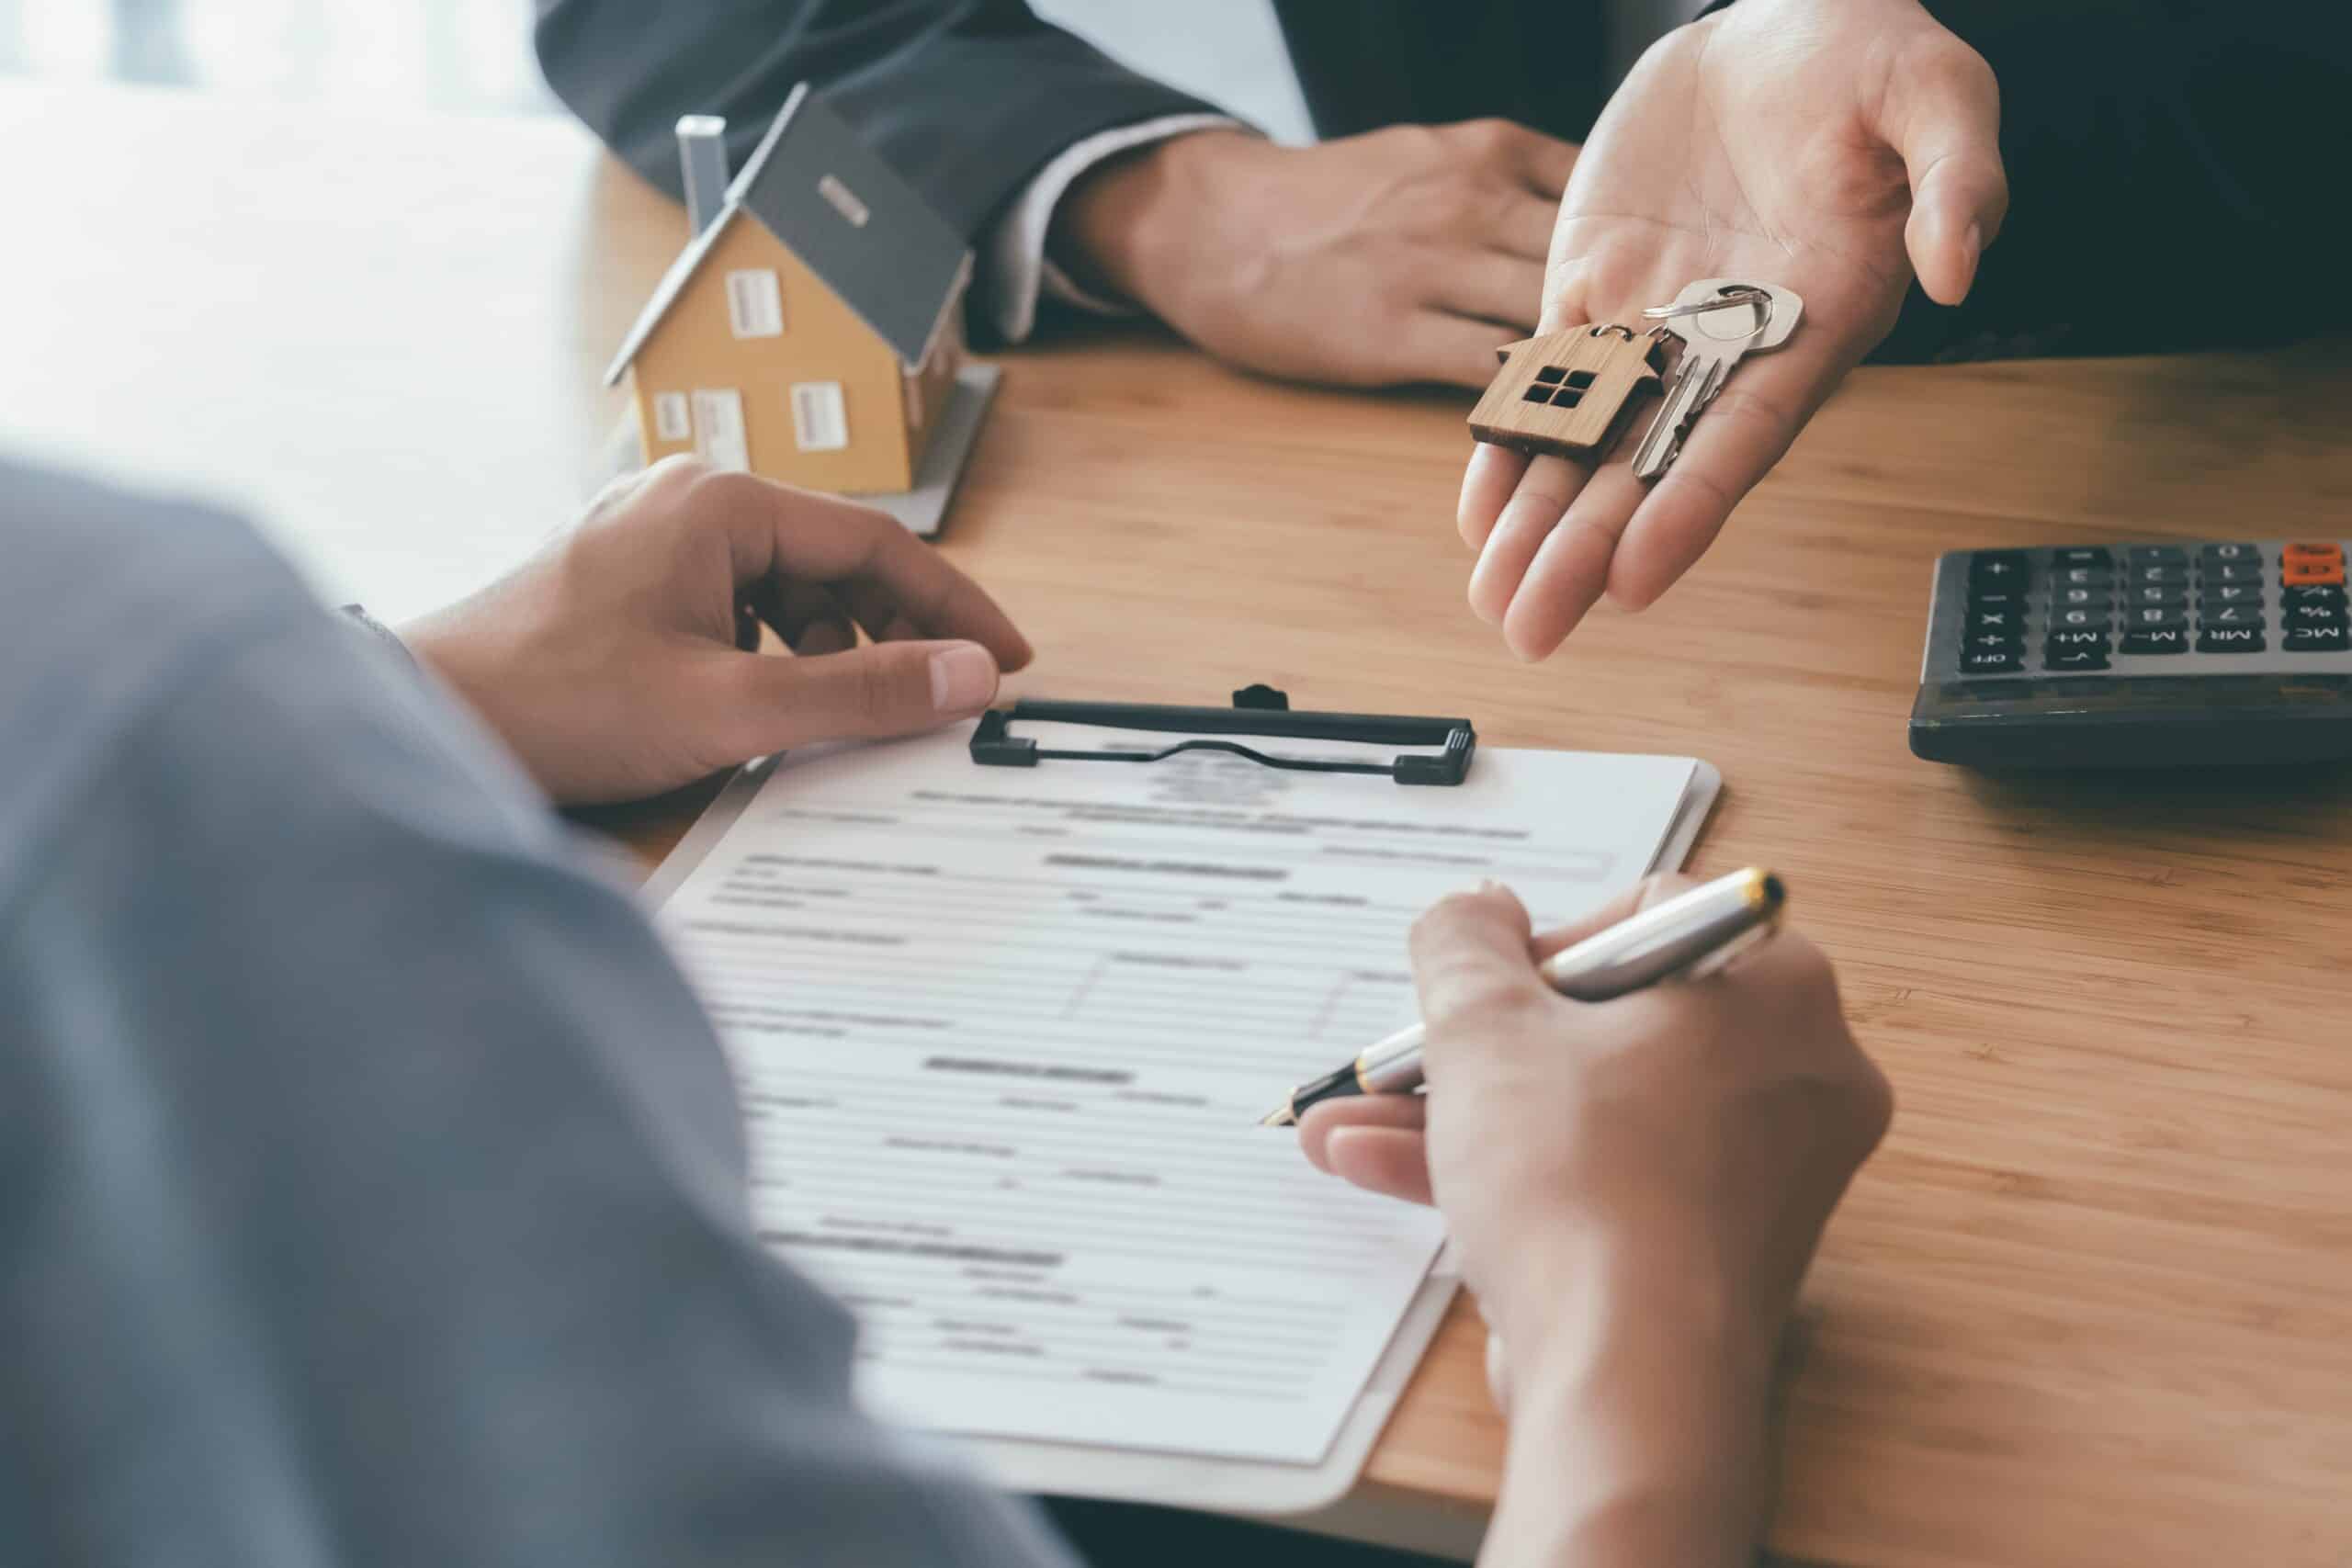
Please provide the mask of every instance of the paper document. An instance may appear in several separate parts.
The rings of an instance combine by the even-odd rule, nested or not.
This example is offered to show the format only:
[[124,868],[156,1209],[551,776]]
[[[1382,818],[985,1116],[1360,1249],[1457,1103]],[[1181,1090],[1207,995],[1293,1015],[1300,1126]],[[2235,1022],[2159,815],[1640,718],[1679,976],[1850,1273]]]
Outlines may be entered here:
[[1496,877],[1526,898],[1541,927],[1577,916],[1640,876],[1674,836],[1699,764],[1681,759],[1483,750],[1461,787],[1407,789],[1384,779],[1283,772],[1203,753],[1147,764],[1050,761],[1031,771],[973,765],[964,727],[927,738],[782,759],[670,896],[660,918],[725,1037],[749,1122],[755,1216],[763,1238],[859,1313],[861,1392],[885,1415],[932,1430],[1296,1463],[1314,1463],[1331,1445],[1440,1247],[1434,1213],[1357,1192],[1307,1167],[1294,1134],[1253,1124],[1294,1082],[1319,1074],[1416,1016],[1405,939],[1413,918],[1437,897]]

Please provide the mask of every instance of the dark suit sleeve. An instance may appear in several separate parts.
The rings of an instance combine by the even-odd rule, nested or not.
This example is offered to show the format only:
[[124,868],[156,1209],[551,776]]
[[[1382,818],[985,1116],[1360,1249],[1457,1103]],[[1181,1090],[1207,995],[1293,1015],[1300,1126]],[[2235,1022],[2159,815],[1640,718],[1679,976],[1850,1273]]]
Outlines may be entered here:
[[537,45],[543,71],[557,94],[621,157],[664,191],[680,192],[673,123],[684,113],[715,113],[727,117],[731,164],[739,167],[794,85],[806,79],[962,233],[974,238],[1040,166],[1065,147],[1102,129],[1212,107],[1125,69],[1077,38],[1040,20],[1022,0],[537,0]]
[[2203,0],[2077,0],[2028,5],[2010,0],[1926,0],[1929,10],[1987,59],[2000,85],[2011,209],[1968,301],[1942,310],[1915,291],[1881,359],[2139,352],[2278,343],[2310,329],[2278,306],[2320,263],[2328,192],[2352,143],[2342,107],[2352,90],[2352,63],[2335,6],[2312,6],[2291,20],[2287,7]]
[[2262,345],[2308,334],[2311,326],[2278,307],[2322,260],[2335,220],[2323,217],[2352,141],[2342,106],[2352,94],[2352,50],[2337,6],[2287,8],[2237,0],[1922,0],[1929,11],[1988,61],[2001,87],[2001,148],[2012,192],[2008,216],[1966,302],[1953,310],[1937,306],[1914,287],[1894,331],[1871,358],[1884,362]]

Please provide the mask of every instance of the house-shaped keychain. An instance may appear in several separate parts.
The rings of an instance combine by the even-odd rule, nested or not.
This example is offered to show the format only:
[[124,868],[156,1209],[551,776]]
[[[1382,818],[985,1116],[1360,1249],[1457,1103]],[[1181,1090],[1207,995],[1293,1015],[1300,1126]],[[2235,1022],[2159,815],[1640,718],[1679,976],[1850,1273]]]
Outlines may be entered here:
[[1660,385],[1660,346],[1655,338],[1616,324],[1577,327],[1515,342],[1497,351],[1502,367],[1474,409],[1469,423],[1475,439],[1530,453],[1593,460],[1605,452],[1636,392]]
[[965,361],[961,313],[973,258],[962,237],[803,85],[797,86],[740,173],[728,179],[721,119],[694,115],[678,122],[691,237],[633,325],[605,377],[608,387],[628,377],[645,461],[691,450],[713,465],[859,498],[889,510],[917,534],[935,533],[998,381],[998,368]]

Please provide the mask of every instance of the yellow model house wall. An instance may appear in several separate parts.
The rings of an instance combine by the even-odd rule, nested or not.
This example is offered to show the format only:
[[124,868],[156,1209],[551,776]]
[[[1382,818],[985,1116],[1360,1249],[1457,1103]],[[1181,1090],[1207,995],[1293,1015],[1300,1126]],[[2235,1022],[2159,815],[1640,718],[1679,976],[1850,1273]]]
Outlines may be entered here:
[[[639,350],[631,366],[631,389],[648,461],[695,448],[692,439],[659,441],[652,398],[673,390],[689,398],[697,389],[732,389],[741,394],[751,469],[769,479],[842,493],[900,492],[911,487],[912,464],[901,366],[890,347],[756,220],[739,213]],[[833,381],[842,387],[849,445],[838,451],[803,452],[797,446],[787,389],[802,381]],[[732,332],[725,288],[728,271],[760,267],[778,274],[784,331],[780,336],[737,338]]]

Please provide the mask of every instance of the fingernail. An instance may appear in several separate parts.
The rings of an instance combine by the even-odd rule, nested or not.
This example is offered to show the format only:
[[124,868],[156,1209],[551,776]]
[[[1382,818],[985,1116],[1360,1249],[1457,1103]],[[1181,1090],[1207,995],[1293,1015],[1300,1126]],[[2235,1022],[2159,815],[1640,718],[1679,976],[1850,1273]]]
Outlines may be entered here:
[[976,644],[957,644],[933,653],[929,660],[928,669],[933,709],[941,713],[961,713],[975,710],[986,704],[994,694],[998,679],[998,669],[990,653]]
[[1982,225],[1972,220],[1963,237],[1965,265],[1962,285],[1963,291],[1971,285],[1979,263],[1983,243]]

